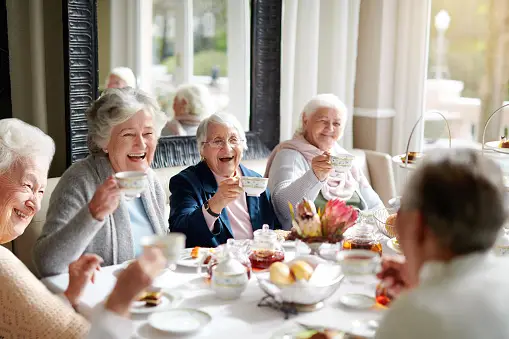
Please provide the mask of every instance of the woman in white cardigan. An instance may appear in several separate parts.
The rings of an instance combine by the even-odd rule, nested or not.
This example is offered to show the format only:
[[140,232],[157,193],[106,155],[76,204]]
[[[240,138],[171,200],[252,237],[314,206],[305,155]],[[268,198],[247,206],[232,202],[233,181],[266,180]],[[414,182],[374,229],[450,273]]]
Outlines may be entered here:
[[343,134],[347,119],[347,110],[344,104],[333,94],[319,94],[311,99],[304,108],[301,117],[301,126],[297,131],[292,139],[279,144],[269,157],[265,174],[269,179],[268,185],[276,214],[284,229],[291,229],[291,220],[288,203],[295,205],[304,198],[315,202],[316,207],[323,207],[328,200],[338,198],[362,210],[376,208],[383,205],[377,193],[373,190],[359,167],[355,163],[347,173],[338,173],[333,169],[330,159],[331,155],[349,154],[337,143]]
[[406,291],[391,304],[377,332],[377,339],[401,338],[496,339],[509,337],[509,264],[507,258],[496,258],[490,251],[507,217],[504,200],[504,183],[500,168],[491,160],[485,158],[475,150],[454,150],[441,150],[428,154],[405,188],[396,223],[401,248],[406,258],[406,262],[385,261],[379,277],[384,280],[394,297],[402,290]]
[[[90,280],[94,281],[94,277],[102,259],[94,254],[85,254],[69,265],[69,284],[67,290],[61,295],[55,296],[42,284],[14,254],[4,247],[0,245],[0,275],[1,279],[0,298],[0,337],[5,338],[85,338],[90,327],[89,322],[75,312],[85,287]],[[0,123],[0,198],[0,244],[8,243],[22,234],[40,208],[47,181],[47,174],[55,149],[54,141],[38,129],[17,119],[2,119]],[[89,338],[128,338],[132,332],[132,325],[127,316],[130,303],[138,295],[140,291],[150,285],[155,275],[164,267],[165,261],[160,251],[147,253],[119,275],[117,284],[105,304],[94,311]]]

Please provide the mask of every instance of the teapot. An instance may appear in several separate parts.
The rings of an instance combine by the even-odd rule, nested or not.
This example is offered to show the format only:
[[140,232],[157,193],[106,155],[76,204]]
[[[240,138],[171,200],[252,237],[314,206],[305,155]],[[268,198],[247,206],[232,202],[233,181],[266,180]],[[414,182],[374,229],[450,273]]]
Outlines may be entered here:
[[206,278],[211,279],[216,266],[223,260],[227,253],[229,253],[247,269],[248,277],[249,279],[251,276],[252,267],[248,256],[249,252],[250,240],[240,240],[228,239],[226,244],[220,245],[216,248],[213,253],[210,253],[206,256],[202,257],[201,263],[198,267],[198,275],[204,275],[201,268],[206,267],[207,271],[205,275]]
[[246,288],[249,280],[250,269],[234,257],[234,239],[228,239],[226,246],[222,251],[222,255],[218,263],[212,266],[210,276],[211,274],[211,287],[219,298],[227,300],[239,298]]

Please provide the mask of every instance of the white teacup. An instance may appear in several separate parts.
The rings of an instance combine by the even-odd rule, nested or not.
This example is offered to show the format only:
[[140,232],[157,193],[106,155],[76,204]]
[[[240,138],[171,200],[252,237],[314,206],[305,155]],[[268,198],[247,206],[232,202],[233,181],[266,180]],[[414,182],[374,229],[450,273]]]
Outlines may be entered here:
[[185,249],[185,244],[186,238],[185,234],[176,232],[174,233],[170,233],[166,235],[159,235],[145,236],[141,238],[140,243],[142,247],[156,247],[161,249],[163,253],[169,264],[174,264],[180,259],[182,251]]
[[259,196],[266,190],[268,182],[268,178],[242,176],[240,179],[241,179],[241,183],[242,187],[248,196],[258,197]]
[[121,190],[125,197],[129,199],[139,197],[142,192],[146,189],[148,185],[147,174],[143,172],[133,171],[128,171],[124,172],[119,172],[115,174],[115,177]]
[[352,167],[353,161],[355,158],[355,156],[348,154],[344,154],[340,155],[336,155],[338,156],[331,155],[330,158],[331,164],[336,171],[341,173],[346,172]]
[[351,250],[343,250],[338,253],[336,259],[340,266],[345,277],[356,277],[374,275],[377,273],[380,268],[381,260],[380,255],[374,251],[358,249]]

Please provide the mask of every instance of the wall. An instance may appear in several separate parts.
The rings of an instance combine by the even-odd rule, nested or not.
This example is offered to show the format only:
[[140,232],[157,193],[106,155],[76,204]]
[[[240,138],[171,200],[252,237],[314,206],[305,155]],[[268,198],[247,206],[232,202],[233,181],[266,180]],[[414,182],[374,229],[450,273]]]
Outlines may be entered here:
[[56,153],[49,173],[50,177],[61,175],[66,167],[65,103],[63,60],[62,0],[37,0],[29,1],[7,0],[7,12],[10,58],[11,58],[10,70],[11,78],[13,116],[40,128],[51,136],[56,141]]
[[98,34],[98,44],[99,48],[98,52],[99,72],[99,87],[103,88],[107,76],[111,68],[111,55],[109,46],[111,45],[111,0],[98,0],[97,6]]

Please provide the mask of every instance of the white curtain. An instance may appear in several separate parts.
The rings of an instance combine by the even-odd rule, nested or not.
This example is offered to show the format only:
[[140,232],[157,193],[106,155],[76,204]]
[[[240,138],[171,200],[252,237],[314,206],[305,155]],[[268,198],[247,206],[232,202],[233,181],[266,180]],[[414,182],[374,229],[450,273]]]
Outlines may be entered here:
[[281,141],[290,139],[298,125],[301,111],[308,100],[317,93],[332,93],[338,96],[349,109],[349,118],[341,144],[348,149],[352,148],[353,143],[352,132],[352,120],[357,49],[357,43],[360,0],[283,0],[281,80]]

